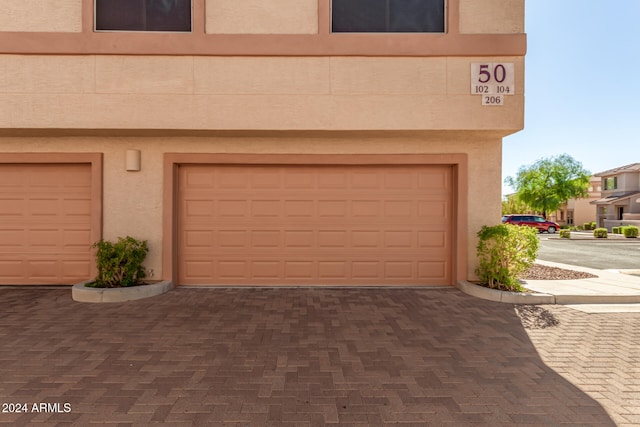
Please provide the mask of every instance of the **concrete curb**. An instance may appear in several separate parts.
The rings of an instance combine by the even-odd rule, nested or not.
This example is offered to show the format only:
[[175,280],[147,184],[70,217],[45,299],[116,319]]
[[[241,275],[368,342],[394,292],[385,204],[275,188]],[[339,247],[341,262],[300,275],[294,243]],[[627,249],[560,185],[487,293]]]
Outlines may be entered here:
[[459,281],[456,286],[463,292],[474,297],[497,302],[516,304],[530,304],[534,305],[547,304],[556,304],[556,297],[553,295],[541,293],[526,293],[502,291],[485,287],[466,281]]
[[592,232],[590,233],[581,233],[573,231],[571,233],[571,238],[568,239],[559,237],[559,235],[553,235],[548,237],[548,241],[561,241],[565,242],[573,240],[600,242],[633,242],[637,243],[637,238],[627,238],[622,235],[609,233],[607,238],[598,238],[594,237]]
[[166,281],[138,286],[119,288],[93,288],[84,286],[90,281],[86,281],[74,285],[72,288],[72,300],[80,302],[99,303],[122,302],[152,297],[165,293],[174,288],[171,281]]
[[575,295],[555,295],[556,304],[567,305],[592,304],[635,304],[640,303],[640,295]]
[[[640,294],[604,294],[600,293],[594,294],[588,289],[579,294],[571,293],[562,293],[552,294],[534,291],[525,293],[502,291],[485,287],[466,281],[460,281],[457,285],[458,289],[467,294],[482,299],[498,302],[516,304],[528,304],[535,305],[548,304],[569,305],[592,304],[636,304],[640,303]],[[572,280],[566,282],[577,282]]]

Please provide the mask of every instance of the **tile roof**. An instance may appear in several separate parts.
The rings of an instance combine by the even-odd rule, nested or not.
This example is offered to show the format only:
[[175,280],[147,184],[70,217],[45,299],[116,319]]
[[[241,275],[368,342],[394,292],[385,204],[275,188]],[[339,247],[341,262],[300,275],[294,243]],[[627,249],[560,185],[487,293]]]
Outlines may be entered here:
[[604,198],[596,200],[590,202],[590,204],[611,204],[637,195],[640,196],[640,192],[632,191],[633,192],[620,193],[614,194]]
[[633,163],[627,165],[601,172],[595,174],[594,176],[599,176],[599,177],[611,175],[623,172],[640,172],[640,163]]

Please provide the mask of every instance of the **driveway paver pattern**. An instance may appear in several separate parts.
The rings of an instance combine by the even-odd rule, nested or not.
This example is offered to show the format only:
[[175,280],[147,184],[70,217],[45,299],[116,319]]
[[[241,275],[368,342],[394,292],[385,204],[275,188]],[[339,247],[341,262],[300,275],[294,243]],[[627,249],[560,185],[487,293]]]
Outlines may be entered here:
[[[558,327],[541,328],[533,326],[528,328],[528,332],[543,360],[548,366],[602,404],[618,426],[640,426],[640,312],[621,313],[617,312],[599,313],[586,313],[563,306],[519,307],[520,312],[529,311],[552,313]],[[544,315],[523,316],[525,326],[527,317],[541,319]]]
[[[638,330],[639,314],[590,315],[563,307],[516,306],[477,299],[452,288],[431,289],[227,288],[181,288],[151,299],[109,304],[88,304],[71,301],[70,289],[5,289],[0,289],[0,403],[28,403],[28,413],[0,413],[1,425],[231,425],[249,426],[508,425],[579,425],[606,426],[638,423],[640,380]],[[47,411],[33,411],[32,403],[50,403]]]

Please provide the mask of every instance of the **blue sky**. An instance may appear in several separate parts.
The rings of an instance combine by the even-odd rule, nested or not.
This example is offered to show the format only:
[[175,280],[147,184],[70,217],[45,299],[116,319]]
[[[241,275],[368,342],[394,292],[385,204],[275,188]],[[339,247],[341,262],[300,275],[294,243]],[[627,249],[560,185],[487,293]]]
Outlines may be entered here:
[[[519,167],[532,164],[537,159],[567,153],[582,163],[592,174],[630,163],[640,162],[640,0],[621,0],[614,2],[604,2],[569,0],[526,0],[525,27],[528,45],[525,69],[525,129],[503,139],[503,181],[506,176],[515,176]],[[503,195],[513,191],[503,183]]]

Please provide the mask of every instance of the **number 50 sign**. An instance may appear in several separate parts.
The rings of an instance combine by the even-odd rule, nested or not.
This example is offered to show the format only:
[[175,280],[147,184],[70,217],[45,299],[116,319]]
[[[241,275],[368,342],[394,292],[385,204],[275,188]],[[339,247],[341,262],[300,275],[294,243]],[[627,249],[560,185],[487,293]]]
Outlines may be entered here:
[[483,95],[483,105],[501,105],[503,102],[502,95],[512,95],[515,93],[514,76],[514,63],[471,63],[471,94],[476,95]]

